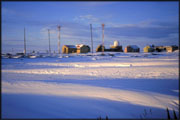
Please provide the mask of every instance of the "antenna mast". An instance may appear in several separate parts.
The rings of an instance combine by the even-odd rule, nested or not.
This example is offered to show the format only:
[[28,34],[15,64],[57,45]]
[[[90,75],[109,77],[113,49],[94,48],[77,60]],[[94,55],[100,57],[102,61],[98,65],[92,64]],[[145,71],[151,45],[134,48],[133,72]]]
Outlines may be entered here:
[[60,55],[60,30],[61,26],[58,26],[58,30],[59,32],[58,36],[59,40],[58,41],[58,52]]
[[26,56],[26,42],[25,31],[25,27],[24,29],[24,53]]
[[102,54],[104,54],[104,28],[105,24],[102,24]]
[[50,29],[48,29],[48,33],[49,41],[49,53],[51,53],[50,42]]
[[93,44],[92,31],[92,24],[90,24],[91,34],[91,41],[92,53],[93,55]]

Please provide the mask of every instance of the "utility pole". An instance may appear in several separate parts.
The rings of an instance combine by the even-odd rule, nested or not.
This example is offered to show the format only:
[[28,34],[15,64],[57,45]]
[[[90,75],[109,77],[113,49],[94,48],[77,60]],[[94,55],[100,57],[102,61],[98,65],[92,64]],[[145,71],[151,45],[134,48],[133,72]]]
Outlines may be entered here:
[[58,52],[60,55],[60,30],[61,26],[58,26],[58,30],[59,32],[58,36],[59,40],[58,41]]
[[48,29],[48,33],[49,41],[49,53],[51,53],[50,42],[50,29]]
[[93,44],[92,31],[92,24],[90,24],[91,34],[91,41],[92,53],[93,55]]
[[24,29],[24,53],[26,56],[26,42],[25,31],[25,27]]
[[104,28],[105,24],[102,24],[102,54],[104,54]]

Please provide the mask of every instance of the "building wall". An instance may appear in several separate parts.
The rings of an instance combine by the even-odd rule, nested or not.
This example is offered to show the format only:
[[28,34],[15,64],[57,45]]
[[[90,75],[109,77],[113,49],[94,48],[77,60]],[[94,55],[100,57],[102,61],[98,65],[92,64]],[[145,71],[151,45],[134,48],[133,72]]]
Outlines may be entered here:
[[62,53],[67,54],[72,53],[76,53],[77,51],[77,49],[75,48],[70,48],[66,46],[63,46],[62,49]]
[[173,52],[173,51],[172,47],[166,47],[166,51],[169,52]]
[[77,51],[77,49],[75,48],[68,48],[68,53],[76,53]]
[[126,47],[124,51],[125,53],[130,52],[130,48],[128,47]]
[[138,49],[134,49],[129,46],[127,46],[124,51],[125,53],[130,52],[139,52],[140,51],[139,47]]
[[147,46],[145,47],[144,48],[144,52],[150,52],[147,50],[151,47]]
[[103,46],[105,51],[105,46],[100,45],[96,48],[96,52],[102,52],[102,48]]
[[151,47],[149,46],[145,46],[147,47],[144,47],[144,52],[153,52],[155,50]]
[[171,46],[167,46],[169,47],[166,47],[166,51],[168,52],[172,52],[178,49],[178,47]]
[[90,48],[86,46],[84,46],[82,47],[77,49],[77,53],[86,53],[90,52]]
[[62,49],[62,53],[67,54],[68,54],[68,47],[67,46],[63,46]]
[[155,51],[160,52],[166,51],[166,47],[162,46],[156,46],[155,49]]

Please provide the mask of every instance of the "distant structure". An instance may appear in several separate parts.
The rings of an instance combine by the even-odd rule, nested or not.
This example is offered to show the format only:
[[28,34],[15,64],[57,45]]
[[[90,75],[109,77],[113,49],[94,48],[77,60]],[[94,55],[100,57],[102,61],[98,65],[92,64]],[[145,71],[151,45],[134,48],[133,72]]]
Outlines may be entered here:
[[118,41],[114,41],[114,45],[110,46],[110,49],[106,49],[105,47],[106,46],[100,45],[96,48],[96,52],[102,52],[104,48],[105,53],[106,52],[123,52],[122,46],[118,44],[120,43]]
[[114,41],[114,45],[109,48],[111,49],[106,49],[105,51],[119,52],[123,52],[122,46],[118,44],[120,43],[118,41]]
[[144,47],[144,52],[175,52],[173,51],[178,50],[178,46],[174,45],[170,46],[156,46],[152,45],[150,46],[151,45]]
[[25,31],[25,27],[24,29],[24,53],[26,56],[26,42]]
[[72,53],[76,53],[77,51],[77,49],[75,45],[64,45],[62,48],[62,53],[67,54]]
[[76,45],[64,45],[62,48],[62,53],[66,54],[73,53],[86,53],[90,52],[90,47],[87,45],[80,44]]
[[165,52],[166,51],[166,47],[164,46],[155,46],[155,51],[158,52]]
[[125,53],[130,52],[140,52],[140,48],[136,45],[128,45],[125,49],[124,51]]
[[114,47],[115,47],[119,46],[119,42],[118,41],[114,41]]
[[103,52],[101,51],[105,50],[105,46],[101,45],[98,45],[97,49],[96,47],[96,52]]
[[76,44],[77,52],[78,53],[86,53],[90,52],[90,47],[88,45],[78,44],[77,46]]
[[48,29],[48,33],[49,43],[49,53],[51,53],[50,40],[50,29]]
[[174,45],[170,46],[166,46],[166,52],[175,52],[173,51],[178,50],[178,46]]
[[92,50],[91,51],[93,55],[93,39],[92,28],[92,24],[90,24],[91,36],[91,46]]
[[102,50],[102,54],[104,54],[105,47],[104,46],[104,29],[105,24],[102,24],[102,45],[103,47],[101,48]]
[[154,45],[149,45],[144,47],[144,52],[154,52],[155,50]]
[[60,30],[61,26],[57,26],[59,32],[57,33],[59,33],[58,36],[58,52],[60,55]]

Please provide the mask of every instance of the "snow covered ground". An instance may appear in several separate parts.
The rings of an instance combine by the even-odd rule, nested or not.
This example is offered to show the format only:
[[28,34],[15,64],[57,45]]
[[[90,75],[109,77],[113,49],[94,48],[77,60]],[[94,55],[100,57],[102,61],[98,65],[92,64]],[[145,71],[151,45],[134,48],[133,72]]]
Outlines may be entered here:
[[105,53],[105,56],[101,56],[100,53],[95,53],[93,57],[91,54],[73,54],[57,56],[57,55],[32,58],[10,58],[12,59],[2,58],[2,82],[1,80],[2,88],[2,118],[96,118],[100,117],[104,118],[108,115],[108,118],[132,118],[136,119],[145,118],[167,118],[166,108],[168,107],[172,116],[173,116],[172,110],[174,109],[179,117],[179,65],[178,61],[179,57],[179,51],[171,53]]

